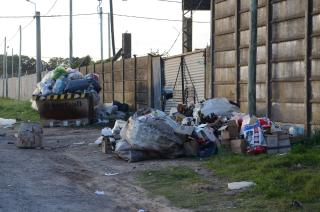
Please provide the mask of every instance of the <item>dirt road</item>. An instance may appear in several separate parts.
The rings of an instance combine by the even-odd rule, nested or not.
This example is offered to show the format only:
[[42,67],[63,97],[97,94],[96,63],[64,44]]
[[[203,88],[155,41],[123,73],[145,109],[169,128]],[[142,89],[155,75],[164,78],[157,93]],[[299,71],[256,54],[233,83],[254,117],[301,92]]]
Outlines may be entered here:
[[[99,136],[100,130],[94,129],[54,129],[45,129],[44,138],[44,149],[40,150],[33,150],[17,149],[13,143],[16,130],[6,130],[6,137],[0,137],[0,211],[7,212],[24,211],[22,212],[81,211],[92,211],[96,212],[103,211],[137,211],[140,209],[147,211],[184,211],[176,208],[171,207],[169,202],[163,198],[150,199],[147,195],[147,192],[138,186],[135,181],[135,177],[141,170],[155,169],[159,167],[177,164],[181,161],[152,161],[130,164],[124,161],[114,158],[113,156],[101,153],[100,148],[88,144],[96,140]],[[118,175],[112,176],[105,176],[104,173],[119,173]],[[96,190],[105,192],[105,195],[95,195]],[[194,165],[193,162],[188,162],[184,161],[184,164]]]

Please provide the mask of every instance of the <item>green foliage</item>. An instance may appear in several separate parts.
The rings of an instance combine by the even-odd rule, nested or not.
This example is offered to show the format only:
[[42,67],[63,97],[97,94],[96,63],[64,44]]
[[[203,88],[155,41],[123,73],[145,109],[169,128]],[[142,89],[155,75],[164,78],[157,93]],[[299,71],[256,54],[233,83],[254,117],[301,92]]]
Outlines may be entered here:
[[39,121],[39,115],[37,111],[36,111],[31,108],[31,103],[28,101],[17,101],[9,99],[0,99],[0,117],[2,118],[13,119],[17,119],[17,121]]
[[217,156],[206,163],[206,168],[207,167],[215,171],[218,176],[230,182],[235,181],[254,181],[257,185],[248,194],[247,198],[252,195],[259,199],[274,201],[274,204],[279,205],[284,201],[289,207],[289,203],[293,200],[298,200],[308,204],[319,204],[316,206],[320,208],[320,148],[304,148],[303,151],[301,146],[293,147],[292,152],[286,155],[260,155],[256,156],[238,155],[229,155]]
[[160,170],[148,171],[144,172],[139,175],[138,179],[142,186],[151,192],[152,195],[159,195],[164,196],[176,205],[176,206],[184,208],[196,208],[202,205],[206,205],[210,204],[210,199],[208,195],[208,191],[204,191],[200,192],[194,187],[201,187],[201,185],[206,185],[206,181],[198,174],[191,169],[186,167],[170,167]]

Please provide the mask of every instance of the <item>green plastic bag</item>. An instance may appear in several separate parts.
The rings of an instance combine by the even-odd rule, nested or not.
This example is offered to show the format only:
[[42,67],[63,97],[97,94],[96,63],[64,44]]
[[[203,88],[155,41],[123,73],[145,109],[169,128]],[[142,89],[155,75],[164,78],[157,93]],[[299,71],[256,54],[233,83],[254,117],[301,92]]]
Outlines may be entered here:
[[55,81],[56,80],[59,78],[63,75],[67,75],[67,71],[62,67],[61,66],[57,67],[53,72],[52,77]]

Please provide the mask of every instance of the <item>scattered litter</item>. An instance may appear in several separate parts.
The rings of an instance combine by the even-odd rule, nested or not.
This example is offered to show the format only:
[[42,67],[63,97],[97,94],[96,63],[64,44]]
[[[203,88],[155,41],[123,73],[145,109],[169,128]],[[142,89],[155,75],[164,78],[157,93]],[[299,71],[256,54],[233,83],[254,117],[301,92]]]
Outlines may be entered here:
[[107,137],[111,137],[113,134],[111,129],[109,128],[104,128],[103,130],[102,128],[101,134],[102,136]]
[[120,174],[118,173],[106,173],[103,175],[108,176],[114,176]]
[[101,145],[103,140],[103,136],[101,136],[93,143],[96,145]]
[[299,208],[303,207],[302,203],[301,202],[297,200],[293,200],[291,206],[294,207]]
[[228,183],[228,189],[231,190],[237,190],[251,187],[252,186],[256,185],[256,184],[252,182],[242,181],[243,182],[238,182]]
[[16,120],[14,119],[8,119],[0,118],[0,126],[10,127],[16,123]]
[[78,143],[73,143],[73,145],[84,145],[86,143],[84,142],[76,142]]
[[105,195],[105,192],[103,191],[96,190],[95,193],[97,195]]

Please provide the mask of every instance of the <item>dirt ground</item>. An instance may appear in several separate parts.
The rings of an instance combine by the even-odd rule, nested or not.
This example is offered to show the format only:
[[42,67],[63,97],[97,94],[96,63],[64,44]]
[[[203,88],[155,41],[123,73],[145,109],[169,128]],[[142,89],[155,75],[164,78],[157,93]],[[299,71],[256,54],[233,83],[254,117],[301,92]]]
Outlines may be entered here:
[[[146,191],[137,185],[135,178],[140,171],[182,164],[191,167],[197,167],[197,161],[179,160],[148,161],[130,164],[107,154],[103,154],[97,146],[88,145],[96,140],[99,136],[101,130],[83,128],[79,129],[61,128],[44,129],[44,149],[26,150],[28,149],[18,149],[13,143],[15,139],[14,134],[18,131],[11,129],[5,130],[6,135],[0,138],[0,211],[6,212],[21,211],[31,212],[70,211],[93,211],[97,212],[102,211],[137,211],[140,209],[147,211],[186,211],[171,206],[169,202],[164,198],[157,198],[153,199],[148,196]],[[105,176],[104,173],[120,173],[115,176]],[[96,190],[105,192],[105,195],[95,195]]]

